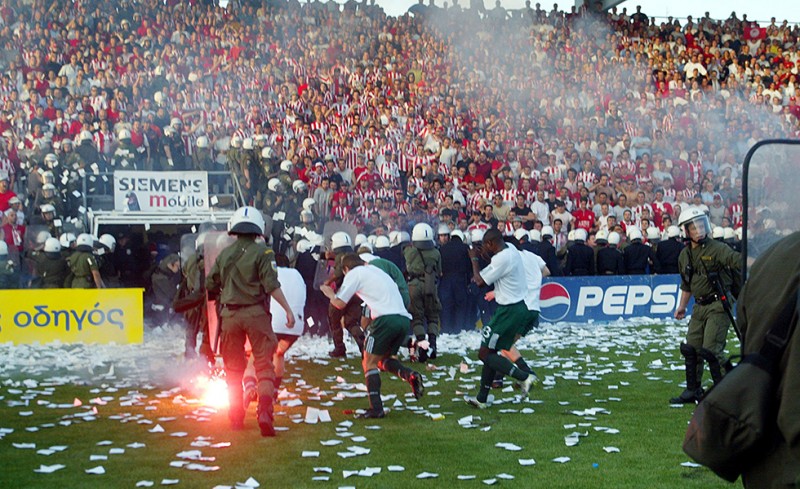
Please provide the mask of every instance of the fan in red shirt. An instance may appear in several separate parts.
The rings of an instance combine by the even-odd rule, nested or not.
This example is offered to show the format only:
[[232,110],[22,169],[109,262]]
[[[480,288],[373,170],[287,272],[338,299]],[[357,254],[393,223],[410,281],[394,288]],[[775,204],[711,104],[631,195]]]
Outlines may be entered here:
[[575,228],[585,229],[589,233],[595,226],[596,216],[592,210],[587,208],[588,204],[588,197],[581,197],[579,204],[579,208],[573,211],[572,214],[575,219]]

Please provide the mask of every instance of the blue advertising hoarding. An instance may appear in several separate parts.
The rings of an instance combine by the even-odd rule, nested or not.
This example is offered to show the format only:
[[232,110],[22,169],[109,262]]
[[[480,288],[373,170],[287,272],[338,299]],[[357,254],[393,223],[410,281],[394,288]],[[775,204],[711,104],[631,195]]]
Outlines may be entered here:
[[[544,280],[540,295],[541,303],[540,320],[548,322],[586,322],[590,320],[597,322],[605,322],[638,317],[647,317],[655,319],[663,319],[672,318],[680,296],[680,275],[643,275],[564,277],[548,278]],[[693,298],[687,308],[687,315],[691,314]]]

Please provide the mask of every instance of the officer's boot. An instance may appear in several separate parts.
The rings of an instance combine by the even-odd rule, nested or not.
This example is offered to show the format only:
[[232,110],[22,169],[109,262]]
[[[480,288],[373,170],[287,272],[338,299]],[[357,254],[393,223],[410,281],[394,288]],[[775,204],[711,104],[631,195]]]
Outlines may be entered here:
[[241,379],[239,382],[228,382],[228,390],[229,404],[228,415],[231,427],[234,431],[243,429],[245,410],[243,404],[243,391]]
[[335,358],[346,358],[346,348],[344,342],[344,334],[343,330],[340,325],[331,324],[331,333],[333,340],[334,344],[334,348],[329,354],[330,357]]
[[709,350],[705,348],[701,348],[699,351],[699,356],[708,363],[709,369],[715,386],[723,379],[723,375],[719,361],[717,357]]
[[271,391],[267,394],[259,395],[258,400],[257,418],[262,437],[274,437],[275,433],[273,417],[273,396]]
[[670,399],[670,404],[679,404],[694,403],[699,401],[703,393],[700,384],[697,372],[698,361],[699,359],[696,349],[690,345],[683,343],[680,346],[680,353],[684,356],[685,360],[686,388],[679,396]]
[[420,345],[420,342],[425,340],[425,333],[420,335],[416,335],[416,344],[418,360],[421,363],[427,362],[428,358],[429,349],[422,348]]
[[437,334],[428,334],[429,348],[429,359],[436,359],[438,354],[437,345]]

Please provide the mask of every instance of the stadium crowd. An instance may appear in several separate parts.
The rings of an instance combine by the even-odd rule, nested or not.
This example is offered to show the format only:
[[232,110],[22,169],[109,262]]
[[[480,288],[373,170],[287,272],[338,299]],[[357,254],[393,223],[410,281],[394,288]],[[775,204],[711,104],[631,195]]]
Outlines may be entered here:
[[[0,8],[0,38],[3,73],[0,82],[0,205],[3,240],[11,254],[44,245],[47,233],[26,238],[25,225],[61,238],[68,226],[86,226],[84,197],[110,193],[113,170],[169,171],[196,170],[229,172],[239,198],[296,230],[296,239],[320,234],[326,221],[352,222],[366,235],[392,235],[395,244],[418,221],[464,233],[497,227],[507,236],[549,236],[562,257],[571,231],[585,230],[587,244],[616,232],[622,247],[634,228],[645,243],[667,237],[682,208],[701,206],[727,240],[741,224],[741,163],[746,150],[760,138],[800,136],[797,96],[800,27],[774,21],[764,28],[732,14],[728,19],[655,20],[642,12],[542,9],[539,4],[518,10],[472,8],[421,1],[406,16],[389,17],[372,1],[357,2],[240,1],[223,8],[208,2],[87,2],[5,0]],[[226,178],[210,177],[211,192],[228,192]]]

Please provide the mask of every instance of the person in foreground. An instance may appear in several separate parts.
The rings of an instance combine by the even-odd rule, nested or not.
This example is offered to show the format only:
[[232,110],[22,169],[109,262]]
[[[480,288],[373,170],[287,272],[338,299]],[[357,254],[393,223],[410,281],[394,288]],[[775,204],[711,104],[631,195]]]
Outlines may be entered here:
[[385,416],[380,392],[381,386],[380,371],[386,371],[394,374],[410,384],[414,397],[418,399],[424,394],[423,379],[421,374],[406,367],[398,360],[397,355],[399,348],[404,345],[409,334],[411,316],[407,311],[397,286],[390,276],[378,268],[365,266],[365,262],[356,253],[349,253],[342,258],[344,280],[337,294],[329,285],[322,285],[321,290],[330,300],[331,305],[340,310],[344,309],[356,294],[369,308],[372,321],[365,337],[364,356],[362,361],[369,398],[370,408],[359,417],[366,418],[381,418]]
[[[496,372],[500,372],[517,380],[523,395],[527,395],[533,385],[538,383],[538,376],[522,369],[498,352],[511,349],[517,339],[529,331],[537,317],[526,305],[525,300],[527,289],[525,267],[522,259],[516,248],[506,243],[497,229],[490,229],[484,234],[482,247],[470,249],[474,276],[473,280],[480,286],[487,285],[494,285],[494,298],[497,303],[497,309],[491,320],[481,331],[482,340],[478,356],[484,364],[481,375],[481,383],[477,397],[465,396],[465,401],[475,407],[483,409],[489,406],[488,397]],[[481,252],[492,260],[482,271],[478,267],[478,257]]]
[[274,253],[263,241],[265,222],[260,212],[252,207],[247,206],[237,209],[229,222],[229,234],[237,237],[236,241],[221,251],[206,279],[206,288],[210,297],[217,297],[221,305],[221,350],[224,362],[229,399],[229,419],[233,430],[243,429],[245,413],[243,402],[243,375],[246,368],[245,341],[249,339],[253,354],[257,381],[258,400],[257,417],[261,435],[267,437],[275,436],[273,420],[273,401],[274,379],[273,355],[278,341],[272,328],[269,310],[270,296],[282,307],[286,314],[286,327],[292,329],[295,324],[295,316],[280,287]]

